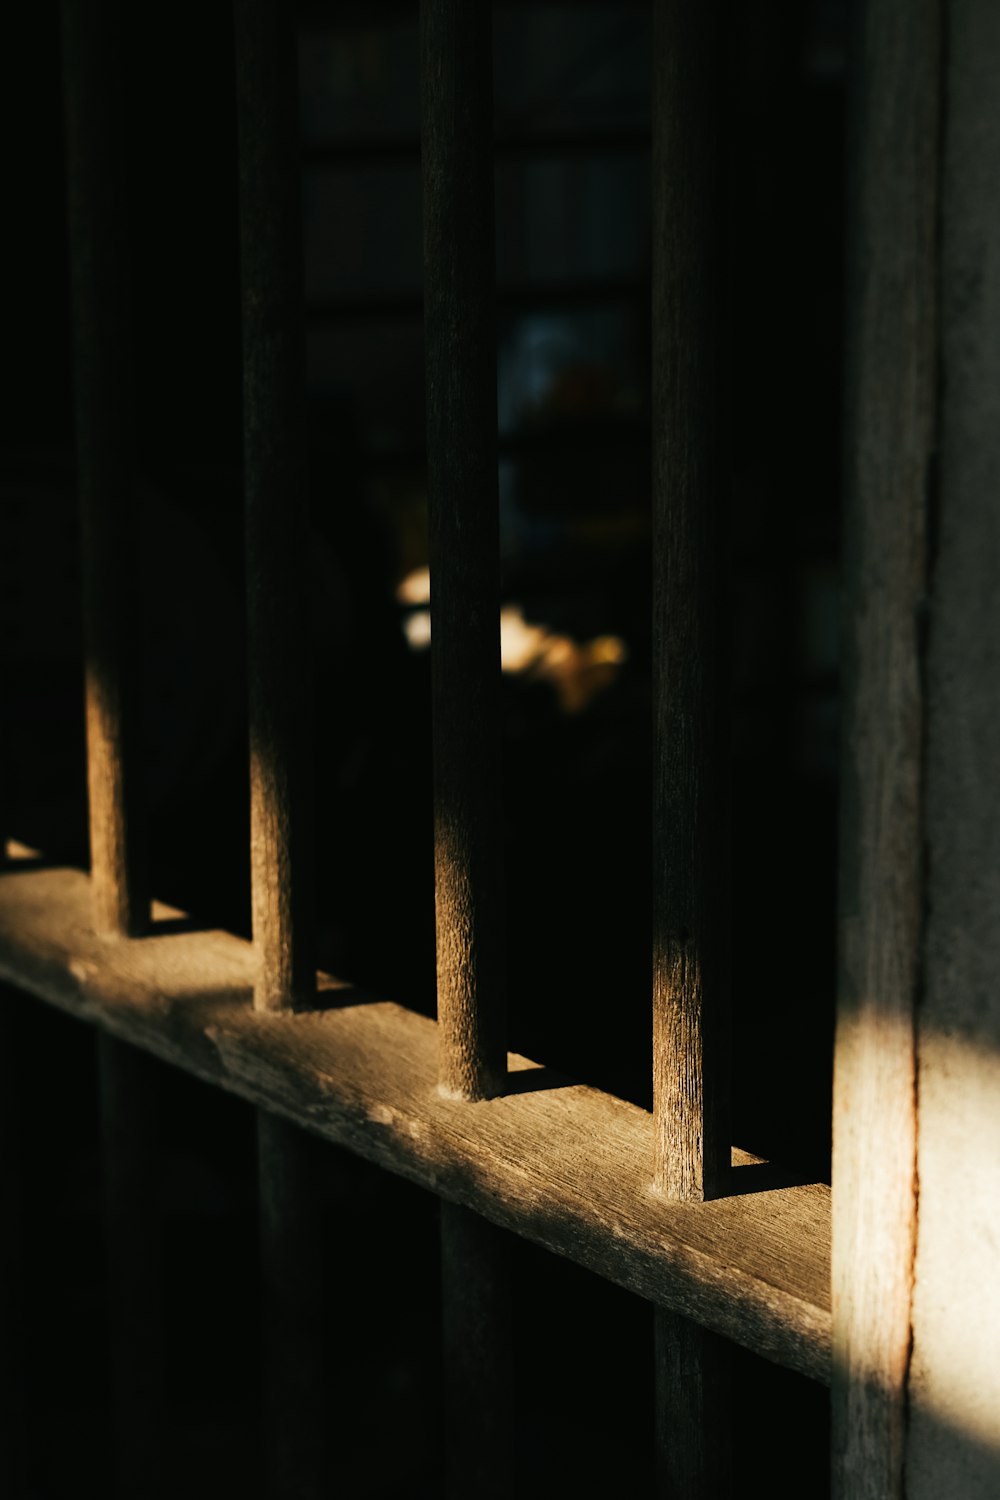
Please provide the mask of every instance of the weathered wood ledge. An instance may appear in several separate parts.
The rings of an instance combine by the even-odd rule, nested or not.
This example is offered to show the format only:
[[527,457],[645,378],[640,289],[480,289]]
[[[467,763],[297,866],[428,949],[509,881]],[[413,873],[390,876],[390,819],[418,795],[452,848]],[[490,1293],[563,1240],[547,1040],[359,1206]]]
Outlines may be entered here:
[[767,1168],[734,1151],[733,1196],[702,1204],[670,1203],[651,1190],[652,1117],[641,1109],[587,1086],[563,1082],[524,1058],[510,1055],[511,1090],[503,1097],[472,1105],[444,1097],[437,1088],[436,1023],[392,1003],[372,1001],[328,976],[319,976],[323,1009],[291,1015],[262,1014],[251,1008],[252,957],[249,943],[226,933],[170,930],[133,940],[101,940],[91,931],[89,879],[79,871],[14,862],[0,872],[0,976],[9,983],[452,1200],[634,1291],[805,1375],[830,1381],[830,1190],[823,1184],[767,1188]]

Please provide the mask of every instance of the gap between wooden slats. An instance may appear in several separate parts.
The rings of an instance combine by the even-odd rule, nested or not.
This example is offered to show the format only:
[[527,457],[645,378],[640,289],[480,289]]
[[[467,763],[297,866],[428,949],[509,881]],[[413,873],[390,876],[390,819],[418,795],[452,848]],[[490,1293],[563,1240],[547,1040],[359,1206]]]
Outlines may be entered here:
[[[427,434],[432,627],[432,676],[438,1037],[440,1087],[469,1107],[501,1091],[506,1073],[501,846],[499,595],[492,68],[492,7],[465,0],[421,0],[420,15]],[[447,1492],[451,1497],[509,1495],[510,1355],[508,1268],[503,1234],[465,1208],[442,1203],[441,1230]]]
[[[276,0],[234,0],[238,114],[242,304],[245,531],[251,806],[251,878],[255,1009],[278,1013],[308,1006],[315,992],[310,641],[305,609],[309,525],[304,419],[304,357],[301,220],[294,10]],[[305,1144],[294,1128],[261,1111],[257,1120],[265,1406],[271,1493],[283,1500],[311,1500],[330,1493],[328,1412],[324,1411],[323,1350],[328,1333],[317,1313],[320,1274],[317,1194],[310,1192]]]
[[[658,0],[653,19],[652,195],[653,211],[652,375],[654,704],[653,1047],[655,1187],[673,1200],[696,1202],[719,1195],[730,1183],[729,1074],[729,839],[728,689],[723,652],[722,486],[725,474],[719,350],[721,275],[719,23],[714,0]],[[658,1494],[707,1500],[727,1494],[729,1415],[725,1349],[717,1338],[672,1313],[655,1312],[656,1441]]]
[[67,152],[68,212],[74,336],[74,375],[85,638],[85,690],[91,875],[95,930],[107,935],[133,935],[148,923],[149,907],[137,803],[138,660],[134,469],[135,439],[125,145],[127,139],[121,47],[126,7],[118,0],[63,0],[62,23]]
[[923,699],[920,622],[926,586],[926,519],[936,438],[938,141],[940,105],[939,0],[872,0],[860,10],[853,36],[850,109],[844,583],[839,978],[833,1109],[833,1284],[832,1491],[837,1500],[899,1500],[903,1493],[916,1217],[916,1074],[914,1011],[918,998],[923,917]]

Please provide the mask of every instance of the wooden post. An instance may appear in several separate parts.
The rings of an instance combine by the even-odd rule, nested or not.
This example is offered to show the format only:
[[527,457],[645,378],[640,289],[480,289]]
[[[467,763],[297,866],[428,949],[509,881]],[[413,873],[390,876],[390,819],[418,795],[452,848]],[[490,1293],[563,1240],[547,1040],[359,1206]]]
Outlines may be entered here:
[[95,930],[107,935],[131,935],[143,930],[150,917],[137,808],[138,650],[135,524],[133,383],[126,190],[124,157],[128,128],[123,99],[123,67],[119,53],[126,7],[118,0],[63,0],[62,23],[68,171],[68,215],[74,327],[74,370],[86,660],[85,685],[91,874]]
[[506,1069],[503,999],[503,925],[501,884],[499,658],[499,565],[496,402],[495,263],[493,203],[491,7],[480,0],[425,0],[421,7],[426,379],[431,585],[438,1017],[442,1087],[460,1098],[480,1099],[500,1090]]
[[[324,1305],[321,1297],[323,1248],[322,1224],[314,1163],[318,1144],[303,1137],[299,1128],[261,1110],[257,1114],[263,1314],[265,1409],[274,1493],[285,1500],[323,1500],[334,1492],[330,1435],[336,1414],[330,1408],[325,1363]],[[331,1172],[338,1170],[331,1151],[326,1151]]]
[[163,1283],[162,1226],[159,1197],[160,1173],[159,1098],[163,1065],[145,1053],[102,1032],[97,1036],[101,1105],[103,1196],[108,1279],[108,1311],[112,1356],[114,1465],[120,1494],[150,1497],[162,1494],[161,1456],[168,1434],[163,1418],[163,1364],[162,1309]]
[[469,1209],[442,1200],[441,1211],[443,1334],[447,1436],[447,1494],[455,1500],[472,1495],[487,1500],[503,1500],[512,1494],[509,1453],[511,1432],[511,1309],[508,1260],[503,1232]]
[[656,1398],[656,1492],[660,1500],[724,1500],[731,1490],[731,1445],[729,1440],[730,1374],[727,1342],[679,1315],[658,1308],[654,1312],[654,1334]]
[[902,1494],[915,1225],[916,1084],[913,1016],[919,985],[923,895],[922,745],[923,741],[922,627],[926,587],[926,515],[932,499],[936,420],[936,311],[939,96],[939,0],[870,0],[860,10],[852,54],[847,331],[842,759],[839,916],[840,962],[833,1115],[833,1494],[840,1500],[899,1500]]
[[[127,8],[117,0],[62,0],[62,32],[67,141],[68,220],[73,301],[75,391],[85,639],[85,693],[92,908],[95,931],[107,937],[135,936],[149,924],[149,902],[138,800],[139,640],[134,452],[135,435],[125,146],[128,126],[124,102],[123,30]],[[124,1493],[155,1493],[157,1397],[161,1355],[156,1309],[161,1286],[157,1271],[158,1225],[151,1195],[156,1160],[147,1158],[152,1104],[146,1076],[153,1065],[133,1050],[104,1036],[99,1044],[115,1466]]]
[[716,6],[709,0],[659,0],[654,9],[653,149],[653,591],[654,665],[653,1064],[656,1186],[671,1198],[697,1202],[720,1191],[730,1176],[728,1049],[728,702],[722,646],[721,488],[725,477],[718,352],[718,305],[721,298]]
[[[993,1500],[1000,1492],[1000,956],[1000,578],[1000,198],[996,189],[1000,144],[1000,10],[992,0],[954,0],[941,8],[941,106],[939,459],[928,534],[929,620],[925,666],[924,938],[916,1019],[918,1120],[917,1151],[918,1214],[906,1400],[905,1469],[907,1500]],[[930,110],[914,84],[915,109]]]
[[[719,353],[721,258],[719,32],[714,0],[658,0],[654,7],[652,191],[653,208],[652,377],[653,521],[653,985],[654,1185],[669,1198],[696,1203],[724,1192],[730,1176],[729,1077],[729,823],[728,684],[724,666],[723,486],[726,472]],[[655,1314],[657,1481],[660,1496],[704,1500],[723,1495],[730,1438],[724,1350],[717,1338],[677,1315],[658,1310]]]
[[[424,215],[424,289],[432,635],[437,986],[440,1083],[445,1092],[473,1102],[501,1091],[506,1073],[501,850],[499,592],[491,6],[478,0],[423,0],[420,9]],[[509,1494],[509,1315],[506,1255],[500,1232],[465,1209],[442,1203],[442,1283],[449,1496]]]
[[251,779],[251,861],[253,934],[258,960],[255,1006],[275,1011],[309,1002],[315,988],[311,826],[311,683],[306,599],[308,584],[308,508],[304,426],[302,255],[298,144],[295,36],[292,13],[277,0],[237,0],[234,6],[238,93],[244,405],[244,482]]
[[28,1332],[32,1308],[25,1306],[25,1226],[24,1219],[25,1141],[23,1103],[19,1083],[24,1066],[23,1030],[18,1007],[27,1003],[5,986],[0,987],[0,1161],[7,1215],[0,1241],[0,1491],[11,1496],[30,1493],[32,1461],[29,1436],[32,1405],[25,1378]]
[[[300,180],[294,11],[277,0],[234,0],[238,103],[244,398],[244,459],[248,674],[251,776],[251,877],[255,974],[254,1005],[260,1011],[281,1011],[309,1005],[315,991],[312,818],[311,680],[306,602],[308,583],[308,506],[304,419],[304,355]],[[257,1120],[266,1405],[272,1492],[286,1500],[329,1494],[326,1421],[320,1378],[325,1330],[315,1311],[319,1225],[315,1195],[308,1191],[308,1144],[285,1122],[259,1111]]]

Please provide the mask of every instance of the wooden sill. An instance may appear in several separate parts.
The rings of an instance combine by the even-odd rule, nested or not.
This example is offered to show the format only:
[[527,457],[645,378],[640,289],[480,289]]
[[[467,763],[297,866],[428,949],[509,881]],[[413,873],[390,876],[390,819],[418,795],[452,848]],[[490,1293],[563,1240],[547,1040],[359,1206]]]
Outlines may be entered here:
[[771,1187],[770,1167],[734,1149],[732,1196],[703,1204],[672,1204],[650,1187],[653,1140],[651,1115],[606,1093],[553,1077],[550,1071],[511,1053],[511,1090],[502,1098],[469,1105],[443,1096],[437,1088],[436,1024],[395,1004],[371,1000],[328,976],[319,976],[318,1010],[277,1016],[254,1012],[251,1005],[252,951],[248,942],[222,932],[170,930],[175,912],[154,908],[164,932],[133,940],[103,940],[91,931],[88,878],[79,871],[15,861],[0,874],[0,978],[249,1101],[587,1267],[658,1305],[675,1310],[778,1363],[828,1384],[831,1364],[830,1275],[830,1189],[822,1184]]

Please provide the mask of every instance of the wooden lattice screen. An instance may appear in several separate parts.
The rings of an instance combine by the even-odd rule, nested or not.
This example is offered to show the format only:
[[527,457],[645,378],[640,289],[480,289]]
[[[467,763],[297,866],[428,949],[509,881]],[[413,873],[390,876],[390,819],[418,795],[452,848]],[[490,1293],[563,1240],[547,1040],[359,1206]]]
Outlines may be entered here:
[[[939,14],[933,1],[871,0],[859,25],[850,214],[846,732],[843,834],[844,984],[837,1067],[834,1213],[826,1184],[787,1185],[771,1167],[730,1147],[728,1003],[743,964],[777,959],[730,952],[729,904],[719,499],[723,481],[719,346],[718,10],[709,0],[655,0],[653,33],[654,957],[652,1114],[592,1087],[515,1087],[538,1063],[507,1052],[504,1022],[498,684],[497,452],[490,6],[459,0],[423,0],[421,12],[426,368],[431,543],[438,1022],[388,1002],[366,1003],[316,967],[312,922],[313,836],[307,635],[300,579],[308,541],[302,394],[302,300],[293,25],[280,0],[237,0],[253,940],[187,929],[147,890],[135,758],[135,554],[127,314],[114,5],[66,2],[64,12],[79,467],[85,589],[91,873],[49,866],[11,842],[0,884],[0,971],[8,982],[102,1028],[104,1089],[129,1109],[127,1042],[252,1103],[259,1113],[261,1211],[270,1302],[275,1482],[281,1494],[321,1493],[309,1469],[311,1308],[299,1285],[310,1229],[296,1190],[297,1125],[423,1186],[441,1198],[450,1493],[472,1496],[514,1493],[502,1460],[507,1378],[502,1226],[629,1288],[656,1308],[657,1447],[662,1493],[690,1499],[727,1492],[726,1395],[719,1334],[834,1389],[834,1481],[842,1497],[901,1494],[915,1212],[914,1006],[922,915],[922,607],[926,585],[925,484],[937,437]],[[118,1255],[126,1306],[130,1272],[127,1248]],[[831,1226],[837,1326],[831,1318]]]

